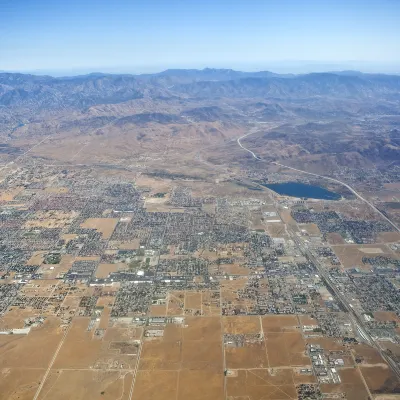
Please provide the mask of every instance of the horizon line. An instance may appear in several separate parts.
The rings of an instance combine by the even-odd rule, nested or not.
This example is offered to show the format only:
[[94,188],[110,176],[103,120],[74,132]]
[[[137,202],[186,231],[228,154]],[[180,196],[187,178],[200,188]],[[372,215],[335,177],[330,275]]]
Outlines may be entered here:
[[170,68],[162,69],[152,72],[125,72],[121,71],[107,72],[101,69],[88,69],[84,68],[79,72],[80,69],[76,69],[76,74],[72,73],[74,69],[70,70],[71,74],[68,74],[67,70],[53,70],[53,74],[50,70],[0,70],[0,74],[15,74],[28,75],[57,78],[70,78],[82,76],[98,75],[120,75],[133,76],[154,75],[161,74],[168,71],[204,71],[208,70],[223,71],[230,71],[242,73],[270,73],[278,75],[291,75],[296,76],[312,74],[318,74],[329,73],[334,74],[347,72],[350,73],[356,73],[370,75],[376,74],[381,75],[400,75],[400,64],[397,72],[393,71],[365,71],[358,69],[344,68],[340,69],[312,70],[305,72],[291,72],[287,71],[283,72],[277,72],[270,69],[261,69],[249,70],[230,68],[216,68],[212,67],[196,68]]

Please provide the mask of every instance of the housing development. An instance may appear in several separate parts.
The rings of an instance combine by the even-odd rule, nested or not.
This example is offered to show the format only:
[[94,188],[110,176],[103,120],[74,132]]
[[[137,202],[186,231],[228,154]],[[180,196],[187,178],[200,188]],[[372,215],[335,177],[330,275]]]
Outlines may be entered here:
[[207,68],[203,70],[169,70],[154,74],[132,75],[94,74],[61,78],[0,72],[0,400],[390,400],[400,399],[400,76],[349,71],[295,75]]
[[[76,391],[87,398],[151,400],[156,399],[371,399],[378,395],[399,392],[400,342],[400,257],[399,232],[378,213],[346,189],[339,200],[312,199],[281,195],[256,182],[252,190],[228,181],[220,184],[154,177],[138,174],[89,171],[80,168],[34,165],[22,167],[5,177],[1,184],[0,237],[1,246],[0,323],[1,398],[26,399],[71,398]],[[273,175],[283,181],[295,181],[301,175],[279,166]]]

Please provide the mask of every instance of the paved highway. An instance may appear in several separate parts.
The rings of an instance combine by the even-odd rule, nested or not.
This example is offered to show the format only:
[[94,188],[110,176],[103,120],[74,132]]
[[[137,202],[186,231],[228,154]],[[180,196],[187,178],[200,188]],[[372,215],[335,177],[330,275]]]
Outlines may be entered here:
[[258,128],[253,128],[246,134],[238,138],[237,141],[238,145],[244,150],[250,153],[255,159],[260,160],[261,160],[261,158],[257,156],[254,152],[248,149],[242,145],[241,140],[257,132],[258,132]]
[[[394,227],[396,231],[400,232],[400,228],[387,217],[370,202],[359,194],[356,190],[346,183],[336,179],[321,175],[309,172],[288,166],[277,162],[272,161],[269,163],[279,166],[295,171],[306,174],[318,177],[322,179],[330,180],[343,186],[350,190],[353,194],[368,205],[383,218]],[[241,140],[257,132],[258,132],[258,128],[253,128],[246,134],[237,139],[238,145],[244,150],[250,153],[254,158],[258,160],[263,160],[258,156],[252,151],[245,147],[241,142]]]
[[[336,288],[327,272],[310,250],[304,245],[294,232],[288,230],[293,240],[316,267],[320,275],[324,280],[327,286],[336,297],[341,305],[349,314],[354,325],[357,329],[359,335],[379,352],[381,356],[391,367],[394,373],[400,378],[400,367],[385,353],[383,351],[379,345],[369,333],[362,318],[357,314],[343,294]],[[276,162],[270,162],[273,164],[302,173],[315,176],[320,178],[329,180],[342,185],[348,189],[358,198],[367,204],[376,212],[389,223],[400,233],[400,228],[381,212],[371,203],[363,197],[354,189],[350,185],[336,179],[305,171],[298,169]],[[248,151],[256,160],[263,160],[253,152],[242,145],[241,140],[259,131],[254,128],[246,134],[237,139],[238,145],[244,150]]]
[[335,286],[325,268],[321,265],[319,261],[307,247],[305,246],[294,232],[288,230],[292,239],[299,247],[308,258],[316,267],[320,275],[323,279],[326,285],[336,297],[340,304],[349,314],[353,323],[361,337],[378,351],[383,359],[390,365],[393,371],[400,379],[400,367],[385,353],[383,351],[379,345],[369,333],[362,318],[355,311],[350,305],[349,301],[347,299]]
[[274,164],[280,166],[299,172],[318,177],[320,178],[329,180],[342,185],[346,187],[348,189],[361,200],[367,204],[368,205],[383,218],[388,222],[399,232],[400,232],[400,228],[387,217],[380,211],[371,203],[363,197],[355,190],[349,185],[344,182],[340,181],[336,179],[305,171],[301,170],[281,164],[277,162],[271,162]]

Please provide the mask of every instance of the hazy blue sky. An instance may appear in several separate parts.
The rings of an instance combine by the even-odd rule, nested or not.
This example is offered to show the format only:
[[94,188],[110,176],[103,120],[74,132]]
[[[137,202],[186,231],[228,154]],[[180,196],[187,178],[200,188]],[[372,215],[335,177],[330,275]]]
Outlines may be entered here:
[[176,67],[215,67],[259,69],[269,67],[320,64],[327,68],[336,64],[358,67],[363,65],[390,66],[400,66],[400,0],[173,0],[0,0],[0,70],[64,72],[99,70],[140,72]]

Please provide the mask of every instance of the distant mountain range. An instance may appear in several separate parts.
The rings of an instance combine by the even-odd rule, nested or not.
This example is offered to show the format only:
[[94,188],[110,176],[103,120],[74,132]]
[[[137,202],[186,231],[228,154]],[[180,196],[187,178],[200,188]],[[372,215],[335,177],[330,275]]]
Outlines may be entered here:
[[[322,96],[351,99],[361,99],[373,96],[387,100],[400,101],[400,75],[366,74],[355,71],[347,71],[331,73],[315,73],[303,75],[281,75],[266,71],[256,72],[244,72],[227,69],[207,69],[200,70],[191,69],[179,70],[167,70],[162,73],[138,75],[117,75],[98,73],[79,76],[58,78],[15,73],[0,73],[0,107],[13,108],[22,108],[32,110],[82,109],[99,104],[114,104],[142,98],[157,99],[202,98],[207,99],[230,98],[246,98],[299,99]],[[213,118],[211,110],[202,110],[207,114],[206,118]]]
[[[198,147],[223,144],[228,147],[222,147],[198,158],[199,163],[219,164],[225,156],[225,150],[230,146],[237,147],[232,138],[239,137],[256,125],[260,133],[246,138],[246,143],[265,160],[283,160],[303,169],[329,173],[340,166],[360,171],[375,166],[382,168],[396,168],[400,159],[399,126],[400,122],[400,75],[367,74],[356,71],[329,72],[298,75],[273,73],[268,71],[252,72],[208,68],[203,70],[187,69],[183,70],[175,69],[153,74],[136,75],[95,73],[68,77],[57,77],[12,73],[0,73],[0,142],[4,143],[0,152],[4,157],[21,151],[20,146],[26,139],[39,141],[45,135],[66,143],[73,143],[77,140],[91,140],[96,158],[103,150],[109,157],[128,158],[133,155],[151,154],[162,160],[166,153],[174,156],[190,152]],[[41,155],[52,158],[58,151],[58,144]]]

